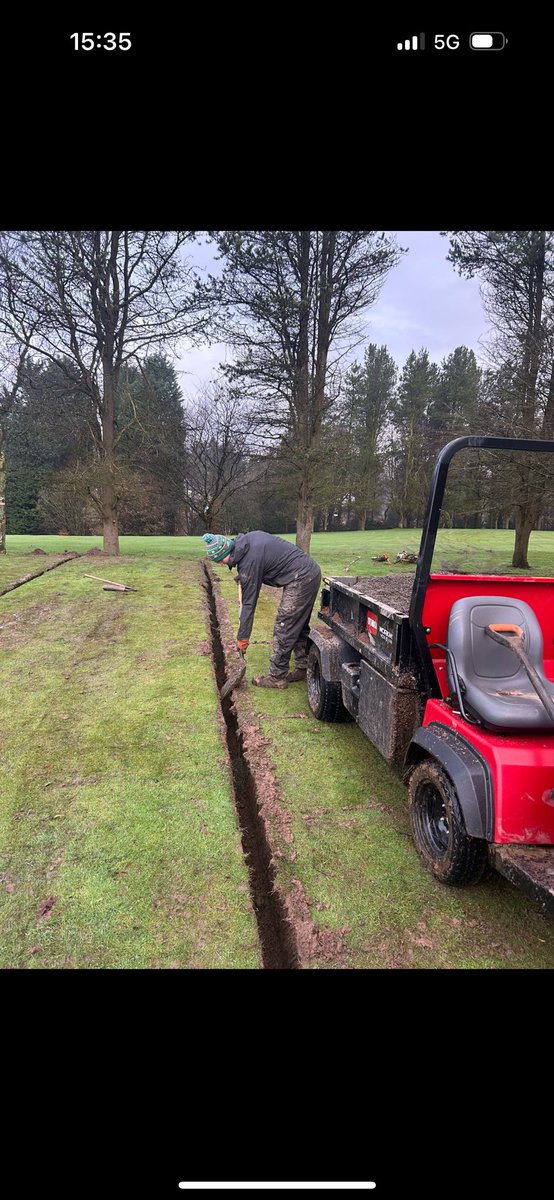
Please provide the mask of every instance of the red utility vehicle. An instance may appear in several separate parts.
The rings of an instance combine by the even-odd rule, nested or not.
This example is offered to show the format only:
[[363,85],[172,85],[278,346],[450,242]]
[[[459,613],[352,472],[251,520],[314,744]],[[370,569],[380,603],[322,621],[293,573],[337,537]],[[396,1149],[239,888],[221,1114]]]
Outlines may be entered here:
[[490,864],[554,914],[554,578],[503,575],[430,573],[449,463],[462,448],[554,453],[554,441],[465,436],[449,443],[439,454],[434,470],[411,595],[404,605],[386,601],[386,577],[326,578],[318,616],[328,629],[312,629],[307,682],[309,704],[314,717],[334,722],[353,718],[385,758],[408,782],[412,835],[423,864],[443,884],[460,885],[478,881]]

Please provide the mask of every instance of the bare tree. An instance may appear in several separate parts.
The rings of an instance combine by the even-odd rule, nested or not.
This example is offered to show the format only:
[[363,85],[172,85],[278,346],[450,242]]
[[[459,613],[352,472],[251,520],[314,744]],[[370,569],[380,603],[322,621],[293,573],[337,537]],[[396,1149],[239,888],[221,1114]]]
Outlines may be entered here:
[[216,384],[204,388],[197,403],[189,402],[185,410],[185,475],[187,502],[189,508],[201,521],[206,531],[216,530],[226,505],[237,492],[259,481],[267,472],[267,463],[258,459],[257,427],[255,415],[233,391],[224,386]]
[[38,497],[40,510],[58,529],[62,529],[70,536],[81,534],[97,534],[99,525],[98,514],[90,499],[90,469],[78,463],[57,472],[47,488],[40,488]]
[[11,231],[3,234],[0,244],[0,327],[16,342],[38,356],[60,362],[63,355],[76,367],[92,402],[92,432],[98,484],[89,493],[102,521],[105,552],[114,555],[119,553],[118,513],[119,497],[114,451],[127,426],[115,431],[122,365],[130,360],[138,361],[157,344],[171,344],[184,335],[193,341],[202,329],[204,311],[195,275],[183,260],[183,248],[194,236],[192,231]]
[[391,237],[371,231],[302,231],[212,231],[224,263],[222,276],[212,281],[213,297],[218,303],[218,326],[239,354],[235,363],[223,369],[232,377],[252,381],[258,390],[263,387],[266,424],[281,438],[280,455],[288,459],[297,492],[297,545],[308,552],[313,528],[322,426],[340,392],[337,375],[340,359],[351,349],[360,333],[359,316],[374,302],[387,275],[402,254]]

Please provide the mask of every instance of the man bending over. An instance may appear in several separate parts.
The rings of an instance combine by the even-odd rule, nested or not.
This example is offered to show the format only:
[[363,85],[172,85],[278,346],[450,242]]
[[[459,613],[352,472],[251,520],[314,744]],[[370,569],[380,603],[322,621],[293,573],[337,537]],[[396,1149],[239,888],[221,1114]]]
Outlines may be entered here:
[[[306,679],[309,621],[321,582],[321,572],[319,566],[309,555],[283,539],[260,530],[231,537],[217,534],[203,534],[209,559],[236,568],[242,594],[242,603],[236,647],[245,652],[249,644],[257,601],[262,584],[283,589],[274,627],[272,652],[268,675],[254,677],[252,681],[256,686],[284,689],[291,683]],[[289,671],[290,654],[294,654],[294,669]]]

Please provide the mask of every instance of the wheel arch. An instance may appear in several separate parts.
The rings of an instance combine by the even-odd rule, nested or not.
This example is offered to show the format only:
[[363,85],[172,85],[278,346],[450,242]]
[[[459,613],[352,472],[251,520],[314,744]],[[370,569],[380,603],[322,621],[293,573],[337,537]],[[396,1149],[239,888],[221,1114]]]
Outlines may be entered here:
[[407,778],[416,766],[426,758],[432,758],[442,767],[454,785],[467,834],[471,837],[492,841],[494,828],[494,794],[490,766],[468,741],[457,732],[437,723],[432,723],[417,730],[410,744],[405,766]]
[[312,628],[308,636],[308,648],[312,642],[316,646],[320,653],[322,668],[326,679],[330,682],[341,683],[341,666],[343,662],[351,661],[360,657],[344,640],[334,634],[330,637],[325,635],[319,630]]

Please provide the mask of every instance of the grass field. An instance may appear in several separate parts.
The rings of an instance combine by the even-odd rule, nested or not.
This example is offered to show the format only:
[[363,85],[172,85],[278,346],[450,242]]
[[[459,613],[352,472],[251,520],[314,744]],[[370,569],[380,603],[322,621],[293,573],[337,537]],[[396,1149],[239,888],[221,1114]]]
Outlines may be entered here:
[[[2,676],[0,727],[0,963],[13,969],[120,969],[260,968],[259,946],[231,790],[209,646],[200,561],[205,558],[202,539],[121,538],[121,559],[85,558],[68,563],[0,598],[0,657]],[[551,969],[554,964],[554,925],[499,875],[468,890],[443,888],[422,870],[410,837],[405,788],[355,725],[328,725],[311,718],[303,684],[273,694],[245,684],[260,725],[294,840],[276,864],[278,882],[285,891],[302,886],[313,922],[338,936],[343,954],[332,963],[314,954],[310,967],[441,969]],[[370,562],[372,554],[419,548],[416,530],[314,535],[311,550],[326,574],[380,573],[391,568]],[[466,571],[487,554],[496,571],[510,560],[513,532],[440,531],[438,560]],[[46,558],[26,556],[37,546],[51,555],[102,545],[99,538],[11,537],[0,561],[0,586],[46,564]],[[264,588],[256,613],[246,679],[267,667],[277,596]],[[554,533],[535,533],[531,540],[532,573],[554,575]],[[215,567],[235,630],[237,589],[227,568]],[[106,593],[84,573],[122,580],[139,589],[133,594]]]
[[259,967],[258,938],[233,804],[209,647],[199,565],[157,559],[99,560],[108,575],[123,576],[139,591],[123,595],[103,592],[101,585],[83,577],[88,562],[77,559],[3,597],[0,602],[0,645],[2,680],[2,713],[0,717],[1,962],[13,968],[116,968]]
[[[372,563],[372,555],[389,552],[391,563],[398,552],[405,549],[417,553],[422,530],[402,530],[396,529],[359,532],[322,533],[313,535],[310,552],[328,574],[343,574],[350,563],[349,574],[383,573],[389,569],[386,564]],[[522,574],[510,567],[514,543],[514,532],[501,530],[439,530],[432,569],[438,571],[457,570]],[[93,547],[102,549],[102,539],[98,537],[60,537],[56,535],[7,535],[7,556],[0,556],[0,571],[5,570],[12,557],[17,558],[38,548],[55,557],[67,550],[83,553]],[[121,555],[126,556],[205,558],[205,546],[200,537],[123,537],[119,538]],[[529,553],[530,574],[554,575],[554,531],[531,533]],[[31,565],[25,571],[34,569],[33,563],[42,559],[25,558]],[[284,535],[285,540],[295,542],[295,534]],[[396,570],[408,569],[399,565]]]

